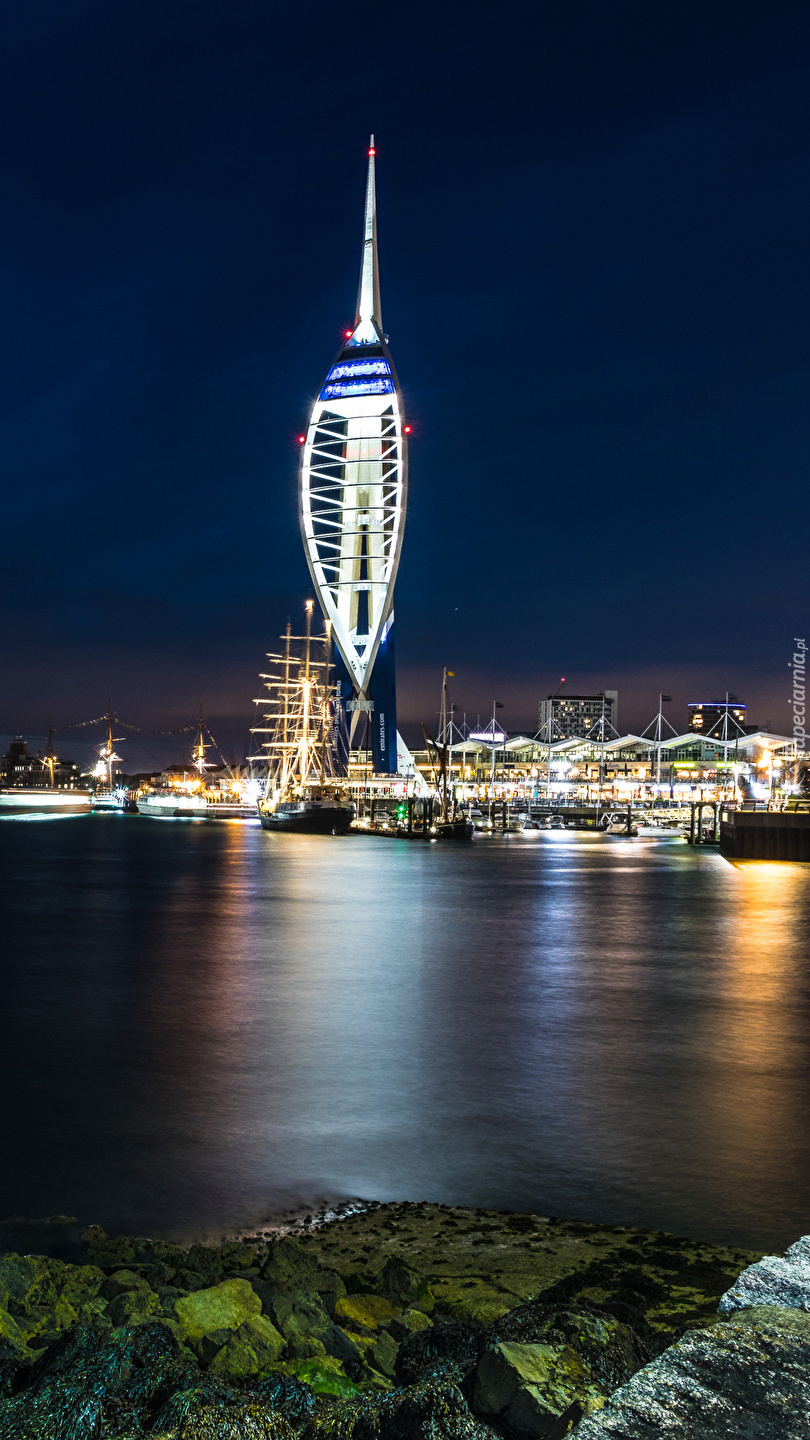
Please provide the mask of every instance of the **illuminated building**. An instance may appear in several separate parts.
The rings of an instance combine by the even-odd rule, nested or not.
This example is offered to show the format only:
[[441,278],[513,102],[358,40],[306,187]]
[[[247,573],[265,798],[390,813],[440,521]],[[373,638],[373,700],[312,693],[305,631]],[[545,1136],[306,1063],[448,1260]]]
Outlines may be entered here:
[[51,745],[50,731],[46,754],[31,754],[23,737],[18,735],[11,740],[8,751],[0,758],[0,787],[75,789],[81,785],[81,776],[78,764],[60,759],[54,755]]
[[743,733],[751,733],[756,727],[746,727],[746,706],[743,702],[729,700],[722,702],[689,702],[687,708],[689,715],[689,730],[704,734],[720,734],[724,719],[728,717],[728,733],[731,737]]
[[345,769],[348,744],[371,749],[372,769],[377,774],[397,773],[397,751],[394,643],[394,588],[401,550],[406,499],[406,443],[400,392],[381,317],[376,230],[375,150],[373,135],[368,154],[363,250],[356,316],[313,406],[302,450],[300,485],[300,519],[307,559],[320,604],[334,640],[340,689],[337,734]]
[[548,696],[546,700],[540,702],[538,714],[538,731],[548,738],[550,725],[550,737],[553,741],[577,737],[609,740],[611,733],[617,734],[618,692],[613,689],[597,694],[585,694],[579,695],[562,693]]

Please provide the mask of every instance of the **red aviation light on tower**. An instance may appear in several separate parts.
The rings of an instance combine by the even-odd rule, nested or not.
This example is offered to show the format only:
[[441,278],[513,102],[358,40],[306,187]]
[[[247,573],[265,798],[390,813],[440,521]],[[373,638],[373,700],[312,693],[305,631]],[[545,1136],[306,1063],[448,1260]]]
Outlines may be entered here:
[[410,434],[411,432],[411,426],[406,424],[403,428],[404,433],[406,434]]

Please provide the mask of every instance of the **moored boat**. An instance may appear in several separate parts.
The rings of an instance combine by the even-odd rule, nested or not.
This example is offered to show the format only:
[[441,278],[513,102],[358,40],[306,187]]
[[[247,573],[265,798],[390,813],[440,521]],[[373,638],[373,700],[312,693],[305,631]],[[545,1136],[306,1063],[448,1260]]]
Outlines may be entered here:
[[447,683],[450,673],[445,666],[442,682],[439,733],[442,737],[440,741],[429,734],[423,723],[422,729],[428,751],[433,750],[437,758],[438,780],[438,795],[441,807],[440,815],[431,828],[431,833],[438,839],[465,842],[472,841],[476,828],[484,828],[474,822],[474,817],[463,813],[454,794],[451,801],[449,782],[450,767],[448,763],[449,741],[452,737],[452,719],[448,724],[448,710]]
[[269,767],[263,796],[258,803],[259,818],[263,830],[299,834],[346,835],[356,812],[340,779],[334,775],[334,688],[330,683],[331,661],[331,631],[327,625],[321,660],[313,659],[311,626],[313,602],[308,600],[305,608],[306,624],[304,637],[295,637],[304,647],[298,655],[292,649],[291,625],[287,624],[284,653],[267,657],[275,663],[275,671],[262,677],[272,699],[259,702],[265,707],[264,724],[253,727],[252,733],[270,736],[261,744],[267,755],[261,758]]
[[204,796],[187,794],[175,791],[160,791],[137,796],[137,813],[153,818],[164,819],[184,818],[189,819],[206,819],[207,803]]
[[435,827],[436,838],[445,840],[466,841],[471,841],[475,832],[475,827],[472,821],[461,816],[454,819],[437,820]]
[[298,800],[291,798],[281,801],[270,809],[263,801],[259,803],[259,817],[262,828],[271,831],[301,834],[343,835],[347,833],[354,817],[354,806],[347,802],[343,803],[335,796],[319,798],[309,795]]

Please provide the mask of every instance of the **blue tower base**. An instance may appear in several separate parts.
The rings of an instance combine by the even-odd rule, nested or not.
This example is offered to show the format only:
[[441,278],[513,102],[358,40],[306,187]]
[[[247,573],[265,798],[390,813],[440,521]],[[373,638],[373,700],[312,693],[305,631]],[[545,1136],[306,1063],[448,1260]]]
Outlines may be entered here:
[[[387,775],[397,773],[397,733],[395,668],[393,626],[391,622],[380,645],[373,669],[368,695],[373,707],[369,713],[361,715],[354,738],[356,748],[371,748],[372,773]],[[356,694],[347,668],[338,652],[334,657],[335,673],[339,688],[335,711],[334,734],[334,774],[343,775],[348,773],[352,714],[349,708]]]
[[372,769],[375,774],[393,774],[397,772],[397,731],[395,666],[393,620],[387,626],[376,657],[370,683],[369,697],[373,702],[374,708],[370,717],[372,729]]

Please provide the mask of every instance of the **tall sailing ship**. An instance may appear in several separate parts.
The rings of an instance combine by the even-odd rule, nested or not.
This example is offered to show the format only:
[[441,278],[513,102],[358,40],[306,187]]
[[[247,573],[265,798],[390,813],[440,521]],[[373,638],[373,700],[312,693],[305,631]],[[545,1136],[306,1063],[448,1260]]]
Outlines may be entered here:
[[255,702],[263,710],[263,723],[252,727],[251,734],[268,737],[258,742],[264,755],[251,757],[252,762],[263,761],[267,768],[264,793],[258,804],[260,823],[265,830],[334,835],[347,833],[355,811],[335,771],[337,681],[333,683],[332,628],[327,620],[323,637],[312,637],[313,601],[305,602],[305,636],[293,637],[288,621],[281,653],[269,655],[273,670],[261,676],[267,693]]

